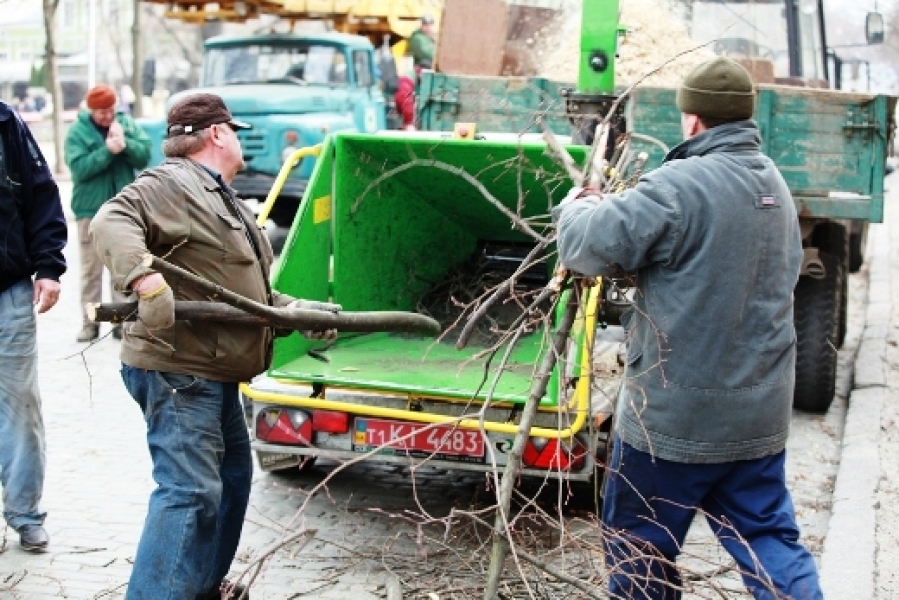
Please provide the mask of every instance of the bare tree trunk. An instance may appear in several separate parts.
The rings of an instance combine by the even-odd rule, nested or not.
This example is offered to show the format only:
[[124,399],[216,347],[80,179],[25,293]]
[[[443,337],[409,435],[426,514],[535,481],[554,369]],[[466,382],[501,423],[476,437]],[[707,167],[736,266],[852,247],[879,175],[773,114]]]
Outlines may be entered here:
[[198,72],[202,61],[202,54],[203,40],[202,27],[195,27],[192,29],[194,38],[193,48],[190,43],[185,43],[183,38],[186,37],[182,32],[172,28],[165,18],[154,13],[149,13],[156,19],[157,23],[168,36],[175,42],[184,58],[191,66],[191,73]]
[[53,137],[55,153],[55,163],[53,167],[54,173],[61,174],[65,172],[64,151],[62,136],[62,113],[64,109],[64,102],[58,74],[57,59],[55,48],[55,18],[59,0],[43,0],[43,11],[46,42],[45,49],[47,73],[49,80],[51,96],[53,103]]
[[[124,79],[128,70],[126,67],[123,54],[123,40],[121,35],[121,28],[118,26],[113,27],[106,27],[107,37],[111,45],[116,59],[116,63],[122,75],[122,79]],[[114,22],[118,25],[121,17],[121,7],[117,4],[110,6],[111,12],[115,15]],[[107,66],[106,79],[106,83],[110,85],[115,85],[116,83],[110,75]],[[105,21],[105,17],[101,17],[101,21]]]
[[135,99],[134,105],[132,109],[132,116],[137,117],[143,117],[143,97],[144,93],[143,86],[143,60],[141,26],[141,4],[139,0],[133,0],[133,20],[131,33],[132,41],[132,89],[134,93]]

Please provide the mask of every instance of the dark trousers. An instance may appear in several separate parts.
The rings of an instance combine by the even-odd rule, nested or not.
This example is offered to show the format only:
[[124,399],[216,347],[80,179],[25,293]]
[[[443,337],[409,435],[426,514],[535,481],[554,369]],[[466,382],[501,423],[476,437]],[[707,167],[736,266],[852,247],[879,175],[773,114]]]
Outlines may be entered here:
[[696,511],[701,510],[721,543],[736,561],[745,584],[757,600],[788,598],[798,600],[819,600],[823,599],[813,558],[804,546],[798,543],[799,531],[795,521],[793,504],[785,482],[785,452],[759,459],[711,464],[689,464],[655,458],[616,439],[613,447],[602,513],[605,535],[606,564],[610,572],[609,592],[614,599],[679,600],[681,580],[674,564]]

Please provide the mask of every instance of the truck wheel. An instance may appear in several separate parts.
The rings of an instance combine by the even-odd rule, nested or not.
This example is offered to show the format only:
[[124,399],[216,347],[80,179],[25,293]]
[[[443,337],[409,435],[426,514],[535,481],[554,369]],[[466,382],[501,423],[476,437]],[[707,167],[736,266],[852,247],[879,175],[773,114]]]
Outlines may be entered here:
[[864,259],[864,252],[867,242],[868,222],[863,221],[861,222],[853,222],[849,239],[849,273],[857,273],[862,267]]
[[840,264],[842,268],[841,290],[839,312],[838,334],[836,340],[836,348],[841,348],[844,342],[847,329],[848,288],[847,269],[851,271],[851,263],[853,259],[852,242],[852,236],[862,231],[861,227],[866,226],[866,222],[860,221],[851,221],[846,224],[838,222],[829,222],[818,225],[815,229],[812,239],[812,245],[821,251],[834,257]]
[[848,277],[847,273],[848,267],[845,263],[841,265],[842,274],[840,290],[839,323],[837,345],[838,349],[842,348],[844,344],[848,326]]
[[845,271],[844,264],[832,255],[821,252],[820,257],[825,266],[826,274],[822,280],[804,276],[800,277],[794,292],[794,319],[797,338],[796,379],[793,405],[795,409],[813,413],[826,413],[832,403],[834,394],[837,362],[837,345],[840,327],[841,301]]

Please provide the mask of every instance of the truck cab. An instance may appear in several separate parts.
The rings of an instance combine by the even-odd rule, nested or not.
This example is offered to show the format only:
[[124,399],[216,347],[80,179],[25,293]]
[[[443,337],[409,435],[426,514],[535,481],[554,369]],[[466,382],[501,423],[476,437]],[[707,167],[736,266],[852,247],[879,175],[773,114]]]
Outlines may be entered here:
[[[239,132],[246,167],[238,173],[232,184],[242,199],[261,202],[268,194],[285,158],[298,148],[318,144],[330,133],[341,131],[372,132],[385,128],[385,99],[377,84],[373,45],[366,37],[337,33],[316,35],[274,34],[210,38],[206,43],[200,88],[175,94],[169,99],[168,106],[186,94],[202,91],[214,93],[222,97],[234,116],[253,125],[253,129]],[[314,159],[307,159],[289,178],[270,217],[279,226],[287,227],[291,223],[313,168]],[[165,134],[165,120],[142,120],[141,124],[153,140],[152,166],[163,161],[161,147]]]

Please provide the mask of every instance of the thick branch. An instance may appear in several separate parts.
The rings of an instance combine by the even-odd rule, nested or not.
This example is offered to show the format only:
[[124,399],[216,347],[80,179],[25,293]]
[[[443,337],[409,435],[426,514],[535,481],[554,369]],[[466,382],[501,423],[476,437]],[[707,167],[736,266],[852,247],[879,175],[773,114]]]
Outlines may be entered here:
[[299,308],[278,308],[257,302],[233,292],[151,254],[146,254],[143,259],[143,265],[160,273],[169,281],[182,281],[215,301],[219,300],[246,313],[265,319],[269,326],[288,329],[317,330],[336,329],[350,332],[399,331],[437,335],[441,328],[435,319],[415,313],[388,312],[384,313],[336,313],[323,310],[310,310]]
[[[222,322],[238,325],[258,325],[262,327],[275,327],[300,331],[336,329],[345,332],[367,333],[372,332],[391,332],[427,335],[437,335],[440,330],[439,324],[430,317],[414,313],[398,312],[346,312],[334,313],[328,311],[284,308],[272,309],[280,314],[276,323],[264,316],[254,315],[225,303],[202,301],[175,301],[175,320]],[[88,318],[95,322],[110,322],[137,321],[137,301],[125,303],[88,304],[85,308]]]

